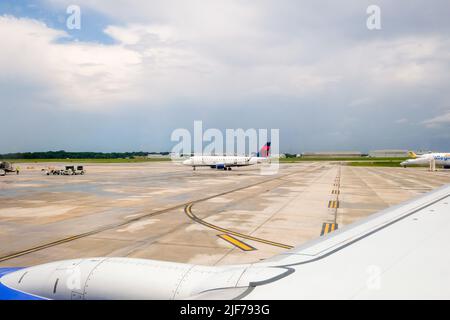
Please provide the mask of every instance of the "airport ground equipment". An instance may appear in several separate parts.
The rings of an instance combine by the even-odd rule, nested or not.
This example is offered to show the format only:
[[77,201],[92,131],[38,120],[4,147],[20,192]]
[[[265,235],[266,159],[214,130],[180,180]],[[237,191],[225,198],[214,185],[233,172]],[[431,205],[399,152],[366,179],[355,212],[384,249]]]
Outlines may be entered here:
[[65,166],[65,170],[63,170],[63,175],[74,175],[75,169],[75,167],[73,166]]
[[85,171],[83,166],[66,166],[64,171],[63,172],[64,175],[84,175]]
[[75,172],[76,175],[84,175],[85,173],[84,167],[82,166],[77,166]]
[[61,174],[61,170],[57,170],[52,168],[46,168],[41,170],[44,174],[49,175],[59,175]]
[[63,169],[51,169],[53,168],[42,169],[43,172],[47,175],[84,175],[85,173],[84,167],[82,166],[65,166],[65,168]]
[[12,164],[12,163],[4,161],[5,162],[0,162],[0,175],[4,176],[5,175],[8,173],[14,173],[19,174],[19,170],[14,168]]

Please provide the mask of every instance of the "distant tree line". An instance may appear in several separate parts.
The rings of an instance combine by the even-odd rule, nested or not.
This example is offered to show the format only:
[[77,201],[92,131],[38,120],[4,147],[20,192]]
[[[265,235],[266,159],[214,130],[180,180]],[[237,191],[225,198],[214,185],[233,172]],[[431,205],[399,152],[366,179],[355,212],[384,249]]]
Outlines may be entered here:
[[161,152],[159,153],[155,152],[114,152],[110,153],[96,152],[67,152],[63,150],[58,151],[36,152],[13,153],[0,154],[0,159],[118,159],[125,158],[146,157],[153,154],[168,155],[170,152]]

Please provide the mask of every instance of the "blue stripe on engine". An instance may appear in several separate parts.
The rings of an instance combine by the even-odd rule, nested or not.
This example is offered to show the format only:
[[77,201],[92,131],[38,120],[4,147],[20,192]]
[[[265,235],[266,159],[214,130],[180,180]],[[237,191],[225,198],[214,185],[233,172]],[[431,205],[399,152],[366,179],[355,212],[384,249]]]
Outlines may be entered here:
[[22,269],[24,268],[18,267],[10,267],[8,268],[0,268],[0,278],[5,275],[12,272]]
[[15,267],[17,268],[0,268],[0,300],[42,300],[41,298],[28,294],[17,291],[13,289],[11,289],[1,283],[1,278],[5,275],[12,272],[19,270],[24,268],[19,268]]

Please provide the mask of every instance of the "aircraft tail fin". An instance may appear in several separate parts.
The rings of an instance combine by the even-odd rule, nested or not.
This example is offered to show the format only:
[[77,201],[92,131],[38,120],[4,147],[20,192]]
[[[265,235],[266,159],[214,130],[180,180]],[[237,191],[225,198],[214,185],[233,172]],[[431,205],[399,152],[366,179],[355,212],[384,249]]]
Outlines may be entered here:
[[258,152],[257,156],[260,157],[267,157],[271,154],[270,153],[271,142],[267,142],[261,149],[260,152]]
[[413,151],[409,151],[408,153],[409,157],[413,158],[417,158],[417,156]]

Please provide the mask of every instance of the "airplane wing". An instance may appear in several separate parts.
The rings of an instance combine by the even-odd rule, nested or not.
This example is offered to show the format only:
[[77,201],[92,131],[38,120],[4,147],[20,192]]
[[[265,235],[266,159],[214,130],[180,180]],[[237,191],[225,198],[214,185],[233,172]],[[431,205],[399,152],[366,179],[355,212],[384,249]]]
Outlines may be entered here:
[[[265,278],[260,274],[261,280],[246,286],[245,273],[239,284],[245,289],[234,298],[240,298],[257,300],[262,299],[450,299],[450,184],[422,197],[383,211],[355,224],[350,225],[328,235],[277,256],[257,265],[285,270],[284,273]],[[217,290],[203,293],[195,297],[201,299],[227,298],[226,290]]]
[[419,299],[450,298],[450,220],[450,186],[446,186],[420,198],[383,211],[364,220],[306,245],[289,251],[265,263],[270,265],[290,269],[292,273],[280,279],[266,279],[262,285],[255,285],[246,297],[250,299],[272,298],[301,299],[319,298],[356,299],[381,299],[398,298]]

